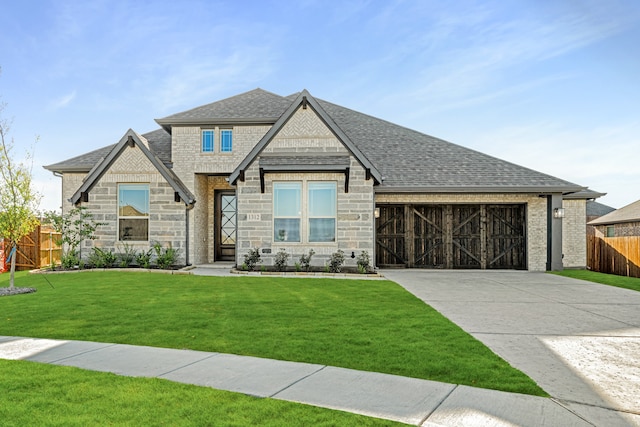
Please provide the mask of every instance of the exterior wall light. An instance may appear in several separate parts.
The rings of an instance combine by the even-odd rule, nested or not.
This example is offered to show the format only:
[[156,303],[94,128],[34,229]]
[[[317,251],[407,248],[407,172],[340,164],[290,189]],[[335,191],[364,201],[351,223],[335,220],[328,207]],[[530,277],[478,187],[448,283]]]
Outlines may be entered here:
[[374,218],[376,218],[376,219],[380,217],[380,208],[375,208],[374,211]]
[[563,208],[554,208],[553,213],[553,217],[556,218],[561,219],[565,217],[565,209]]

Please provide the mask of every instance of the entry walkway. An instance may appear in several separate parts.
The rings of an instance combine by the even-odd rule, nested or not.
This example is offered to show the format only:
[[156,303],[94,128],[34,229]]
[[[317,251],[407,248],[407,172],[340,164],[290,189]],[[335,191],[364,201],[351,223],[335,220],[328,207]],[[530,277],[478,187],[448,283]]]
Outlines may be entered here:
[[565,406],[598,426],[617,426],[640,425],[640,292],[582,281],[546,273],[518,271],[453,271],[408,269],[404,270],[383,270],[385,277],[398,283],[482,342],[503,358],[535,380],[542,388]]
[[612,425],[602,423],[592,424],[575,414],[562,403],[552,399],[449,384],[372,372],[366,372],[321,365],[274,360],[228,354],[116,344],[12,337],[0,336],[0,358],[25,360],[113,373],[128,376],[156,377],[178,382],[329,408],[416,425],[427,426],[574,426]]

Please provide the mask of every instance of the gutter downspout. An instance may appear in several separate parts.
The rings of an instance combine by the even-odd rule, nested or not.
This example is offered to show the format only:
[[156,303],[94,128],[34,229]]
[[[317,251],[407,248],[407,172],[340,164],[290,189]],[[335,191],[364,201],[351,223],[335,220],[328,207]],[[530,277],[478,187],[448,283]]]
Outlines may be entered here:
[[190,219],[189,213],[194,207],[193,203],[186,205],[185,212],[185,263],[188,267],[192,264],[190,262],[189,239],[189,230],[190,222],[189,217]]

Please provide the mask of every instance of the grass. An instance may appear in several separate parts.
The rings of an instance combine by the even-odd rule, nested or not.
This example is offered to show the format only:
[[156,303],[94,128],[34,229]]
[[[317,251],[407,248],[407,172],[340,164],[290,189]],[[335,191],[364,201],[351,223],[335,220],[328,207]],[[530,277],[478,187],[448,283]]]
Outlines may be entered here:
[[640,291],[640,278],[636,278],[602,273],[585,270],[565,270],[558,272],[554,272],[554,273],[562,276],[574,278],[617,287],[638,291]]
[[202,387],[181,384],[159,379],[124,377],[106,373],[86,371],[81,369],[19,361],[0,360],[0,389],[2,393],[2,403],[0,407],[0,424],[5,427],[34,425],[61,426],[111,425],[128,426],[245,426],[249,425],[272,426],[387,426],[402,425],[393,422],[332,410],[271,399],[264,399]]
[[[73,274],[47,275],[53,289],[41,275],[19,275],[16,286],[38,287],[38,293],[0,298],[0,335],[66,339],[121,343],[220,352],[329,365],[542,396],[547,395],[536,383],[444,317],[393,282],[328,279],[312,279],[269,277],[209,277],[120,272],[89,272]],[[0,274],[0,287],[7,280]]]

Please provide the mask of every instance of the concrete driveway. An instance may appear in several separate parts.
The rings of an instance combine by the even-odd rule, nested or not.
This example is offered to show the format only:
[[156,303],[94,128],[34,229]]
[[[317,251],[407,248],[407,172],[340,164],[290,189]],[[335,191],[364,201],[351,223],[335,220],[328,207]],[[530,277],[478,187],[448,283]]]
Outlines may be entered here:
[[514,366],[527,374],[552,396],[569,409],[588,420],[607,421],[607,426],[640,425],[640,292],[606,286],[544,273],[513,271],[453,271],[408,269],[382,271],[384,276],[398,283],[482,342]]

